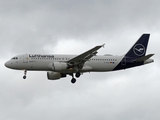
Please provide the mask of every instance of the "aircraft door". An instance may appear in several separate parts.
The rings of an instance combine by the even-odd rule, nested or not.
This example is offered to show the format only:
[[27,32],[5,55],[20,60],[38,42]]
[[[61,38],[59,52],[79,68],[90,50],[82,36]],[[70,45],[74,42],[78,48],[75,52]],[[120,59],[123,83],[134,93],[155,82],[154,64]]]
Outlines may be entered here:
[[23,55],[23,63],[28,63],[28,58],[29,60],[28,54],[24,54],[26,55]]

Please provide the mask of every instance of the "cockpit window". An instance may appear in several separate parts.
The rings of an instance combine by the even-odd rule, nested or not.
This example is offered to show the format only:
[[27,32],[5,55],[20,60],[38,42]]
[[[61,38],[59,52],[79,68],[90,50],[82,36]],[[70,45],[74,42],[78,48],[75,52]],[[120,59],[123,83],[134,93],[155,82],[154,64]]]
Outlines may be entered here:
[[18,59],[18,57],[13,57],[12,60],[14,60]]

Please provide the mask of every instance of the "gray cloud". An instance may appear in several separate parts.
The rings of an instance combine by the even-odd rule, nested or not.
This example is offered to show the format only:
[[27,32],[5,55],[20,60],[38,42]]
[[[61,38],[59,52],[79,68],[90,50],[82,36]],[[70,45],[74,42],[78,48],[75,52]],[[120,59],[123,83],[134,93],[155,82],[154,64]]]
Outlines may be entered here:
[[[35,50],[35,52],[41,52],[38,50],[46,44],[53,44],[61,38],[71,38],[84,40],[94,35],[99,35],[108,36],[109,39],[117,39],[117,36],[120,36],[127,32],[126,29],[130,29],[133,30],[128,32],[131,34],[136,32],[138,27],[141,29],[138,29],[139,33],[138,35],[144,32],[149,32],[157,29],[156,25],[159,26],[158,17],[158,11],[156,7],[158,3],[155,1],[149,2],[145,2],[127,1],[122,2],[120,1],[115,2],[105,1],[100,2],[98,1],[89,1],[87,2],[83,1],[79,2],[63,1],[52,1],[54,2],[46,1],[30,1],[24,2],[20,1],[12,2],[1,2],[1,12],[2,10],[1,19],[1,35],[1,39],[4,40],[5,38],[5,45],[9,45],[10,47],[14,47],[15,52],[22,51],[24,48],[29,50],[23,52],[29,52]],[[113,34],[115,34],[115,38],[113,38]],[[107,42],[108,40],[104,40]],[[32,42],[32,44],[28,43]]]
[[[160,30],[158,26],[160,25],[159,8],[160,2],[156,0],[138,1],[125,0],[119,1],[93,0],[83,1],[85,0],[78,1],[68,0],[70,1],[58,0],[51,1],[49,0],[38,0],[18,1],[20,0],[11,1],[5,0],[7,1],[0,1],[0,37],[1,45],[0,49],[1,53],[0,62],[1,62],[0,71],[1,72],[0,87],[0,118],[8,120],[10,119],[17,120],[21,119],[26,120],[30,119],[41,120],[60,119],[58,120],[71,119],[98,119],[127,120],[129,119],[148,120],[152,119],[159,120],[159,108],[160,102],[159,91],[159,71],[160,67],[159,46]],[[46,72],[27,72],[27,80],[22,80],[23,72],[10,70],[4,67],[3,63],[15,55],[26,53],[59,53],[63,54],[67,53],[72,54],[78,54],[98,44],[106,43],[105,48],[100,50],[99,49],[99,54],[124,54],[131,47],[141,34],[146,32],[151,34],[150,40],[147,53],[155,53],[155,63],[148,65],[123,71],[103,73],[87,73],[80,77],[75,85],[71,85],[69,76],[59,81],[47,81]],[[65,51],[62,53],[58,51]]]

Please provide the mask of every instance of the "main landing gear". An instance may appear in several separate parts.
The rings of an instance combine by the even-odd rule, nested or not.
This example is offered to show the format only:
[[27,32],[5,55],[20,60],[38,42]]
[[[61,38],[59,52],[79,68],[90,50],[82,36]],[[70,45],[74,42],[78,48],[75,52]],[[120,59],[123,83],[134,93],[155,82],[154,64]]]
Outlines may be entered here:
[[27,71],[25,69],[23,79],[27,79],[26,78]]
[[77,72],[75,76],[78,78],[79,78],[81,74],[79,73],[81,72]]
[[76,81],[75,77],[74,79],[73,77],[71,80],[71,84],[72,82],[74,84]]
[[[73,74],[70,75],[72,76],[71,83],[73,83],[73,85],[76,81],[76,79],[75,79]],[[78,78],[79,78],[81,74],[82,73],[78,72],[74,75]]]

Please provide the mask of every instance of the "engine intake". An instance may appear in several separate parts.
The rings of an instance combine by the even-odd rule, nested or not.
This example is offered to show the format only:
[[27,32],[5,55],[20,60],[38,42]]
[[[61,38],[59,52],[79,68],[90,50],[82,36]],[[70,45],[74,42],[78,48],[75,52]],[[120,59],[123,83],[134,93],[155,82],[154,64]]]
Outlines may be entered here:
[[47,71],[47,78],[50,80],[57,80],[61,78],[66,77],[66,74],[61,74],[63,73],[49,71],[48,73]]

